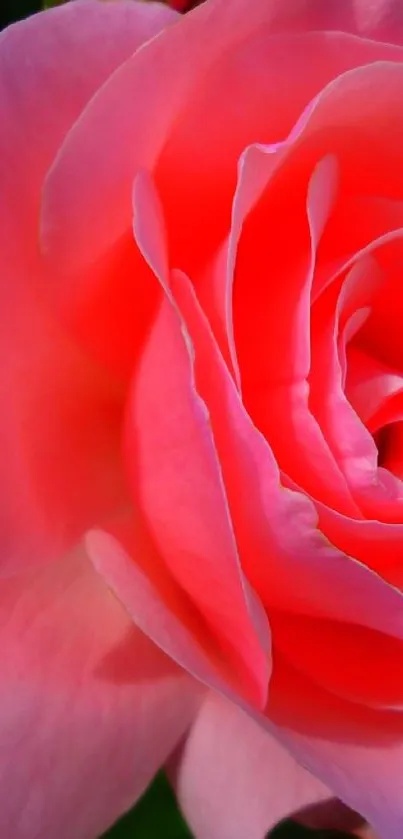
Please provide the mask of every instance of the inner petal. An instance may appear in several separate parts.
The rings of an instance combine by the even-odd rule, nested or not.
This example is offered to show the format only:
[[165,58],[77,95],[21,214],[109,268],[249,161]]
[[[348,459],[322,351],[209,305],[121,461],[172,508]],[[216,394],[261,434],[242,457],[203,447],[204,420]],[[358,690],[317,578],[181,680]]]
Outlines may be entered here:
[[[317,245],[332,207],[336,176],[333,159],[327,156],[317,165],[308,182],[299,174],[299,181],[294,179],[295,172],[286,167],[268,187],[245,220],[238,245],[234,289],[234,323],[245,405],[272,447],[282,471],[312,496],[326,498],[327,503],[352,515],[359,515],[345,479],[309,406],[309,386],[307,381],[311,364],[310,333],[311,288],[315,267]],[[268,165],[261,153],[261,166]],[[292,248],[289,239],[292,230]],[[259,163],[255,159],[254,171]],[[287,181],[292,174],[292,184]]]
[[[261,26],[257,33],[227,50],[222,50],[219,58],[204,75],[176,122],[158,163],[156,178],[163,199],[171,240],[173,263],[193,277],[212,254],[226,234],[230,218],[232,198],[236,183],[236,165],[243,148],[255,142],[270,144],[283,140],[289,133],[308,104],[327,84],[350,68],[378,60],[401,60],[403,52],[388,44],[380,45],[339,32],[323,32],[271,35],[268,50],[267,31]],[[194,230],[203,232],[195,237]],[[187,68],[181,72],[188,74]]]
[[367,259],[356,264],[341,283],[333,283],[322,294],[313,306],[311,316],[311,342],[312,360],[309,378],[310,390],[309,405],[320,426],[331,449],[353,492],[363,486],[373,483],[377,462],[377,450],[371,435],[362,422],[345,394],[343,384],[343,372],[340,356],[340,337],[343,333],[342,325],[351,322],[351,317],[358,311],[365,311],[365,305],[369,303],[380,275],[375,262]]
[[402,448],[403,438],[402,430],[403,424],[403,372],[392,370],[353,344],[348,350],[347,389],[352,401],[363,420],[373,435],[377,446],[378,454],[378,465],[392,473],[400,479],[403,479],[403,452]]
[[403,689],[399,664],[403,659],[403,642],[399,640],[362,626],[281,614],[271,613],[271,623],[275,648],[282,652],[293,665],[327,690],[343,698],[364,703],[374,707],[401,707],[403,699]]

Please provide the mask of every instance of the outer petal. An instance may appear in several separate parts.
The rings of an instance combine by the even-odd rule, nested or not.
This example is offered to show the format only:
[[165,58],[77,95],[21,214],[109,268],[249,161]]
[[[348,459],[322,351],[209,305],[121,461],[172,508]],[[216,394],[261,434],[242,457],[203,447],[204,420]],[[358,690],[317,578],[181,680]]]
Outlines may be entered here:
[[260,722],[286,746],[298,761],[328,786],[334,794],[369,821],[379,833],[380,839],[396,839],[401,835],[403,816],[401,792],[403,727],[403,713],[399,712],[370,709],[338,698],[315,685],[295,670],[278,653],[272,679],[267,714],[275,727],[266,719],[260,717]]
[[[87,524],[97,522],[122,499],[122,481],[116,468],[117,440],[121,407],[120,395],[108,379],[84,358],[49,314],[41,292],[43,266],[38,254],[37,239],[38,210],[44,174],[65,134],[91,96],[116,67],[175,14],[163,7],[131,2],[113,4],[79,0],[11,27],[0,36],[0,107],[3,131],[0,140],[0,247],[2,270],[0,301],[0,352],[2,359],[0,385],[2,408],[0,427],[1,471],[4,483],[1,501],[1,568],[12,572],[21,564],[54,555],[79,535]],[[58,274],[52,274],[51,283],[58,283]]]
[[[195,197],[195,186],[200,187],[200,171],[206,172],[210,190],[210,201],[204,216],[210,232],[209,214],[217,220],[215,175],[223,167],[229,202],[237,158],[245,144],[258,140],[264,142],[282,139],[307,103],[326,83],[349,67],[379,58],[398,57],[402,51],[341,35],[320,38],[322,46],[312,53],[303,40],[293,46],[280,39],[271,49],[267,49],[267,38],[285,27],[294,31],[306,27],[305,2],[284,4],[278,0],[262,3],[245,0],[211,0],[183,17],[125,63],[93,101],[68,137],[50,173],[44,195],[43,214],[44,244],[48,253],[73,268],[92,260],[100,242],[106,248],[130,227],[130,196],[133,177],[140,167],[153,169],[160,157],[165,159],[161,179],[172,187],[170,206],[179,201],[182,220],[192,207],[192,231],[199,225],[195,208],[202,203],[206,210],[206,195]],[[181,249],[187,251],[186,236],[182,230]],[[240,86],[240,96],[235,98],[227,94]],[[186,181],[193,184],[193,192],[184,192]],[[172,168],[172,160],[180,168],[181,178]],[[231,145],[230,154],[226,153],[227,140]],[[219,217],[222,221],[221,193]],[[190,268],[184,261],[178,267]]]
[[331,788],[333,792],[370,822],[380,839],[400,839],[403,828],[403,810],[401,785],[403,761],[403,740],[401,727],[400,736],[392,743],[388,742],[377,746],[367,742],[356,744],[354,742],[330,741],[325,738],[311,738],[288,731],[279,733],[284,743],[288,746],[297,759]]
[[403,44],[403,12],[400,0],[374,0],[370,3],[365,0],[350,0],[350,5],[353,12],[354,25],[359,32],[376,39]]
[[[173,11],[159,4],[146,4],[124,0],[116,4],[100,3],[95,0],[76,0],[76,2],[39,14],[6,29],[0,36],[0,90],[3,133],[1,139],[2,189],[12,189],[6,207],[9,214],[17,213],[20,236],[29,211],[37,210],[43,177],[65,135],[95,92],[118,66],[123,62],[144,42],[177,17]],[[31,217],[32,233],[36,233],[37,215]],[[28,61],[30,73],[25,72]]]
[[275,727],[266,719],[260,717],[260,722],[289,749],[296,759],[331,789],[334,794],[369,821],[379,833],[380,839],[397,839],[401,835],[403,820],[401,785],[403,754],[403,713],[371,709],[340,699],[318,687],[287,664],[278,653],[272,680],[267,713]]
[[93,839],[135,801],[187,728],[198,704],[198,686],[160,652],[134,626],[126,613],[107,589],[83,554],[78,554],[43,572],[4,583],[2,587],[0,742],[1,833],[14,839],[56,839]]
[[181,750],[176,759],[174,782],[181,806],[197,839],[261,839],[277,822],[303,807],[332,796],[325,786],[296,763],[280,744],[236,706],[210,692],[204,702]]
[[246,707],[251,707],[244,697],[250,693],[250,686],[239,663],[223,653],[222,649],[201,614],[173,578],[165,563],[158,554],[143,527],[134,525],[131,518],[130,523],[122,520],[110,524],[107,531],[92,531],[87,539],[89,553],[95,566],[110,588],[123,604],[137,626],[172,658],[202,683]]

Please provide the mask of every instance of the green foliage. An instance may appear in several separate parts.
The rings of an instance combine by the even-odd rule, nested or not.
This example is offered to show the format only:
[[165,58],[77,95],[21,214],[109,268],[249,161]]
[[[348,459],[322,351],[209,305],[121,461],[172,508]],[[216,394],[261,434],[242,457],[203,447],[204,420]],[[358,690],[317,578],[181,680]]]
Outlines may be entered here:
[[43,4],[43,8],[46,10],[47,9],[55,6],[60,5],[64,2],[66,2],[66,0],[44,0]]
[[164,774],[160,773],[133,810],[123,817],[111,830],[104,834],[103,839],[192,839],[192,836],[179,813],[173,793]]

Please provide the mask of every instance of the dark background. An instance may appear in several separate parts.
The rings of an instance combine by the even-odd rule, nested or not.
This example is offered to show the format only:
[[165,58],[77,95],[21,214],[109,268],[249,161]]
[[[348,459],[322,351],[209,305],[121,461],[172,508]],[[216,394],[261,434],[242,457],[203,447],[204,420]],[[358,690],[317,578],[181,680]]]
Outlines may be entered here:
[[1,0],[0,5],[0,26],[1,28],[18,19],[25,17],[40,9],[40,4],[34,0]]

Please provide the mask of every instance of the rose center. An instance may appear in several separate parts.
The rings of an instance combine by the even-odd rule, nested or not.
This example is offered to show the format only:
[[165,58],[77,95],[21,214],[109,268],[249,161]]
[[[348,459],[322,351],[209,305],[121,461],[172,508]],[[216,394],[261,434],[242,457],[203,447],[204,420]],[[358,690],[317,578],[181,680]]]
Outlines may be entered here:
[[393,444],[393,424],[389,424],[375,431],[373,436],[378,452],[378,466],[385,466],[388,460],[388,453],[389,455]]

